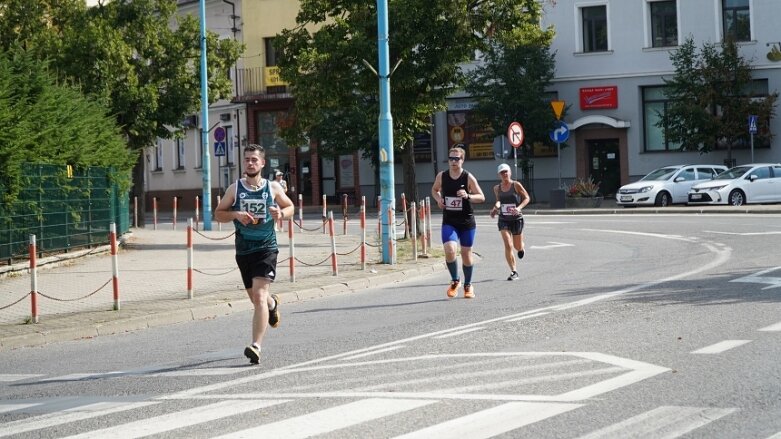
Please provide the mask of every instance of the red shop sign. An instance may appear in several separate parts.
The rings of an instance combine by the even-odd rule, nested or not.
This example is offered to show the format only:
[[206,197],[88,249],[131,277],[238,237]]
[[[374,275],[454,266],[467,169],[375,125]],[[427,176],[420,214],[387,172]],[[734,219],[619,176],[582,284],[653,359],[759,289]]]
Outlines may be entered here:
[[603,87],[596,87],[580,88],[580,107],[582,110],[591,109],[613,109],[618,108],[618,91],[616,86],[607,86]]

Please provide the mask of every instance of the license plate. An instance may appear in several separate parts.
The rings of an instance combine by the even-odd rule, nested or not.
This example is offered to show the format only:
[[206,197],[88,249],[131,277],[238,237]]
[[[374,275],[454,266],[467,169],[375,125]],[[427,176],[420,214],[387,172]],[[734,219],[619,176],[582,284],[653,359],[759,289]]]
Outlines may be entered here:
[[632,201],[633,198],[630,196],[621,196],[619,201],[626,202]]
[[702,194],[690,194],[690,196],[689,196],[691,200],[697,200],[702,199]]

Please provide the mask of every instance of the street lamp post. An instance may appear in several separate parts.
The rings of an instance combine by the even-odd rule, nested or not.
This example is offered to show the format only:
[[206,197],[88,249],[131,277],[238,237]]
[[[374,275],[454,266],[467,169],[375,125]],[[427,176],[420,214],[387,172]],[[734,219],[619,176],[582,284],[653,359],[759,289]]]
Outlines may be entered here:
[[212,230],[211,199],[210,156],[208,137],[209,135],[209,123],[208,114],[209,110],[208,93],[207,53],[205,0],[200,0],[200,25],[201,53],[200,66],[201,88],[201,105],[202,111],[201,132],[202,154],[202,178],[203,184],[202,188],[203,212],[203,226],[204,230],[208,231]]
[[391,227],[394,227],[388,214],[389,209],[395,209],[395,194],[393,141],[392,120],[390,98],[390,83],[387,5],[387,0],[377,0],[378,21],[379,89],[379,100],[380,104],[379,119],[379,150],[380,184],[382,227],[381,239],[382,243],[382,255],[383,263],[393,264],[393,256],[397,253],[390,248],[393,244],[391,238]]

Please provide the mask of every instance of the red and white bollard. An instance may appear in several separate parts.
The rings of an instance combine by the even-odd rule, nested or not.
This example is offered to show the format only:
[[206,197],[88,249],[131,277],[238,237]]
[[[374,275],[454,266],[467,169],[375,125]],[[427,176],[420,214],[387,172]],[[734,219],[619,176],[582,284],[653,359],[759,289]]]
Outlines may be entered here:
[[328,219],[331,242],[331,253],[333,277],[338,275],[337,255],[336,252],[336,246],[334,228],[333,212],[330,212],[329,221]]
[[39,323],[37,300],[37,258],[36,235],[32,234],[29,237],[29,245],[28,249],[29,253],[29,265],[31,276],[31,289],[30,293],[31,301],[31,319],[32,323]]
[[361,239],[361,250],[360,254],[361,262],[361,269],[365,271],[366,269],[366,201],[365,196],[362,196],[360,211],[360,217]]
[[114,303],[112,308],[116,311],[120,311],[119,273],[118,266],[118,251],[116,231],[116,224],[111,222],[109,235],[110,241],[110,250],[112,261],[112,276],[113,298]]
[[294,221],[292,217],[288,221],[289,252],[289,267],[290,281],[295,283],[295,261],[294,228]]
[[387,211],[388,223],[388,252],[390,264],[392,265],[394,264],[394,260],[395,228],[395,224],[394,213],[393,208],[389,206]]
[[299,226],[302,230],[303,228],[303,196],[302,194],[298,194],[299,220]]
[[326,232],[327,212],[327,199],[325,194],[323,194],[322,197],[322,216],[323,224],[322,229],[324,235]]
[[343,193],[342,197],[342,201],[343,221],[343,235],[347,235],[347,230],[348,216],[347,212],[348,206],[348,195]]
[[416,203],[413,201],[411,204],[411,212],[412,220],[410,224],[410,230],[411,228],[410,236],[410,240],[412,245],[413,261],[417,262],[418,258],[417,233],[417,218]]
[[172,205],[173,209],[173,213],[172,224],[173,230],[176,230],[177,216],[177,198],[175,195],[173,198],[173,203]]
[[406,198],[404,193],[402,193],[401,196],[402,205],[402,209],[404,221],[405,233],[404,237],[410,236],[409,235],[410,231],[409,226],[408,215]]
[[157,197],[153,197],[152,202],[153,200],[153,226],[154,230],[157,230],[158,219],[157,212],[158,211],[157,204]]
[[198,231],[199,219],[200,201],[199,196],[195,196],[195,216],[194,229]]
[[432,230],[431,217],[431,198],[426,196],[426,206],[425,210],[426,220],[426,231],[427,249],[431,249]]
[[194,252],[193,254],[193,221],[191,217],[188,221],[186,241],[187,247],[187,280],[187,289],[188,299],[193,299],[194,295],[193,278]]

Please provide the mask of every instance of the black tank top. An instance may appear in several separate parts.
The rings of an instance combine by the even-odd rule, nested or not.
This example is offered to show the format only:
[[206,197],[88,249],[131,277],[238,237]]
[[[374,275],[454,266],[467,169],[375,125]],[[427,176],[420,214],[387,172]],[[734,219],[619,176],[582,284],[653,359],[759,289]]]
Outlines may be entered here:
[[445,208],[443,211],[443,224],[447,224],[456,227],[469,229],[476,228],[476,224],[471,204],[469,200],[457,196],[456,193],[461,189],[468,190],[468,181],[469,173],[463,169],[461,175],[455,179],[451,178],[449,171],[443,171],[441,179],[442,183],[441,194]]

